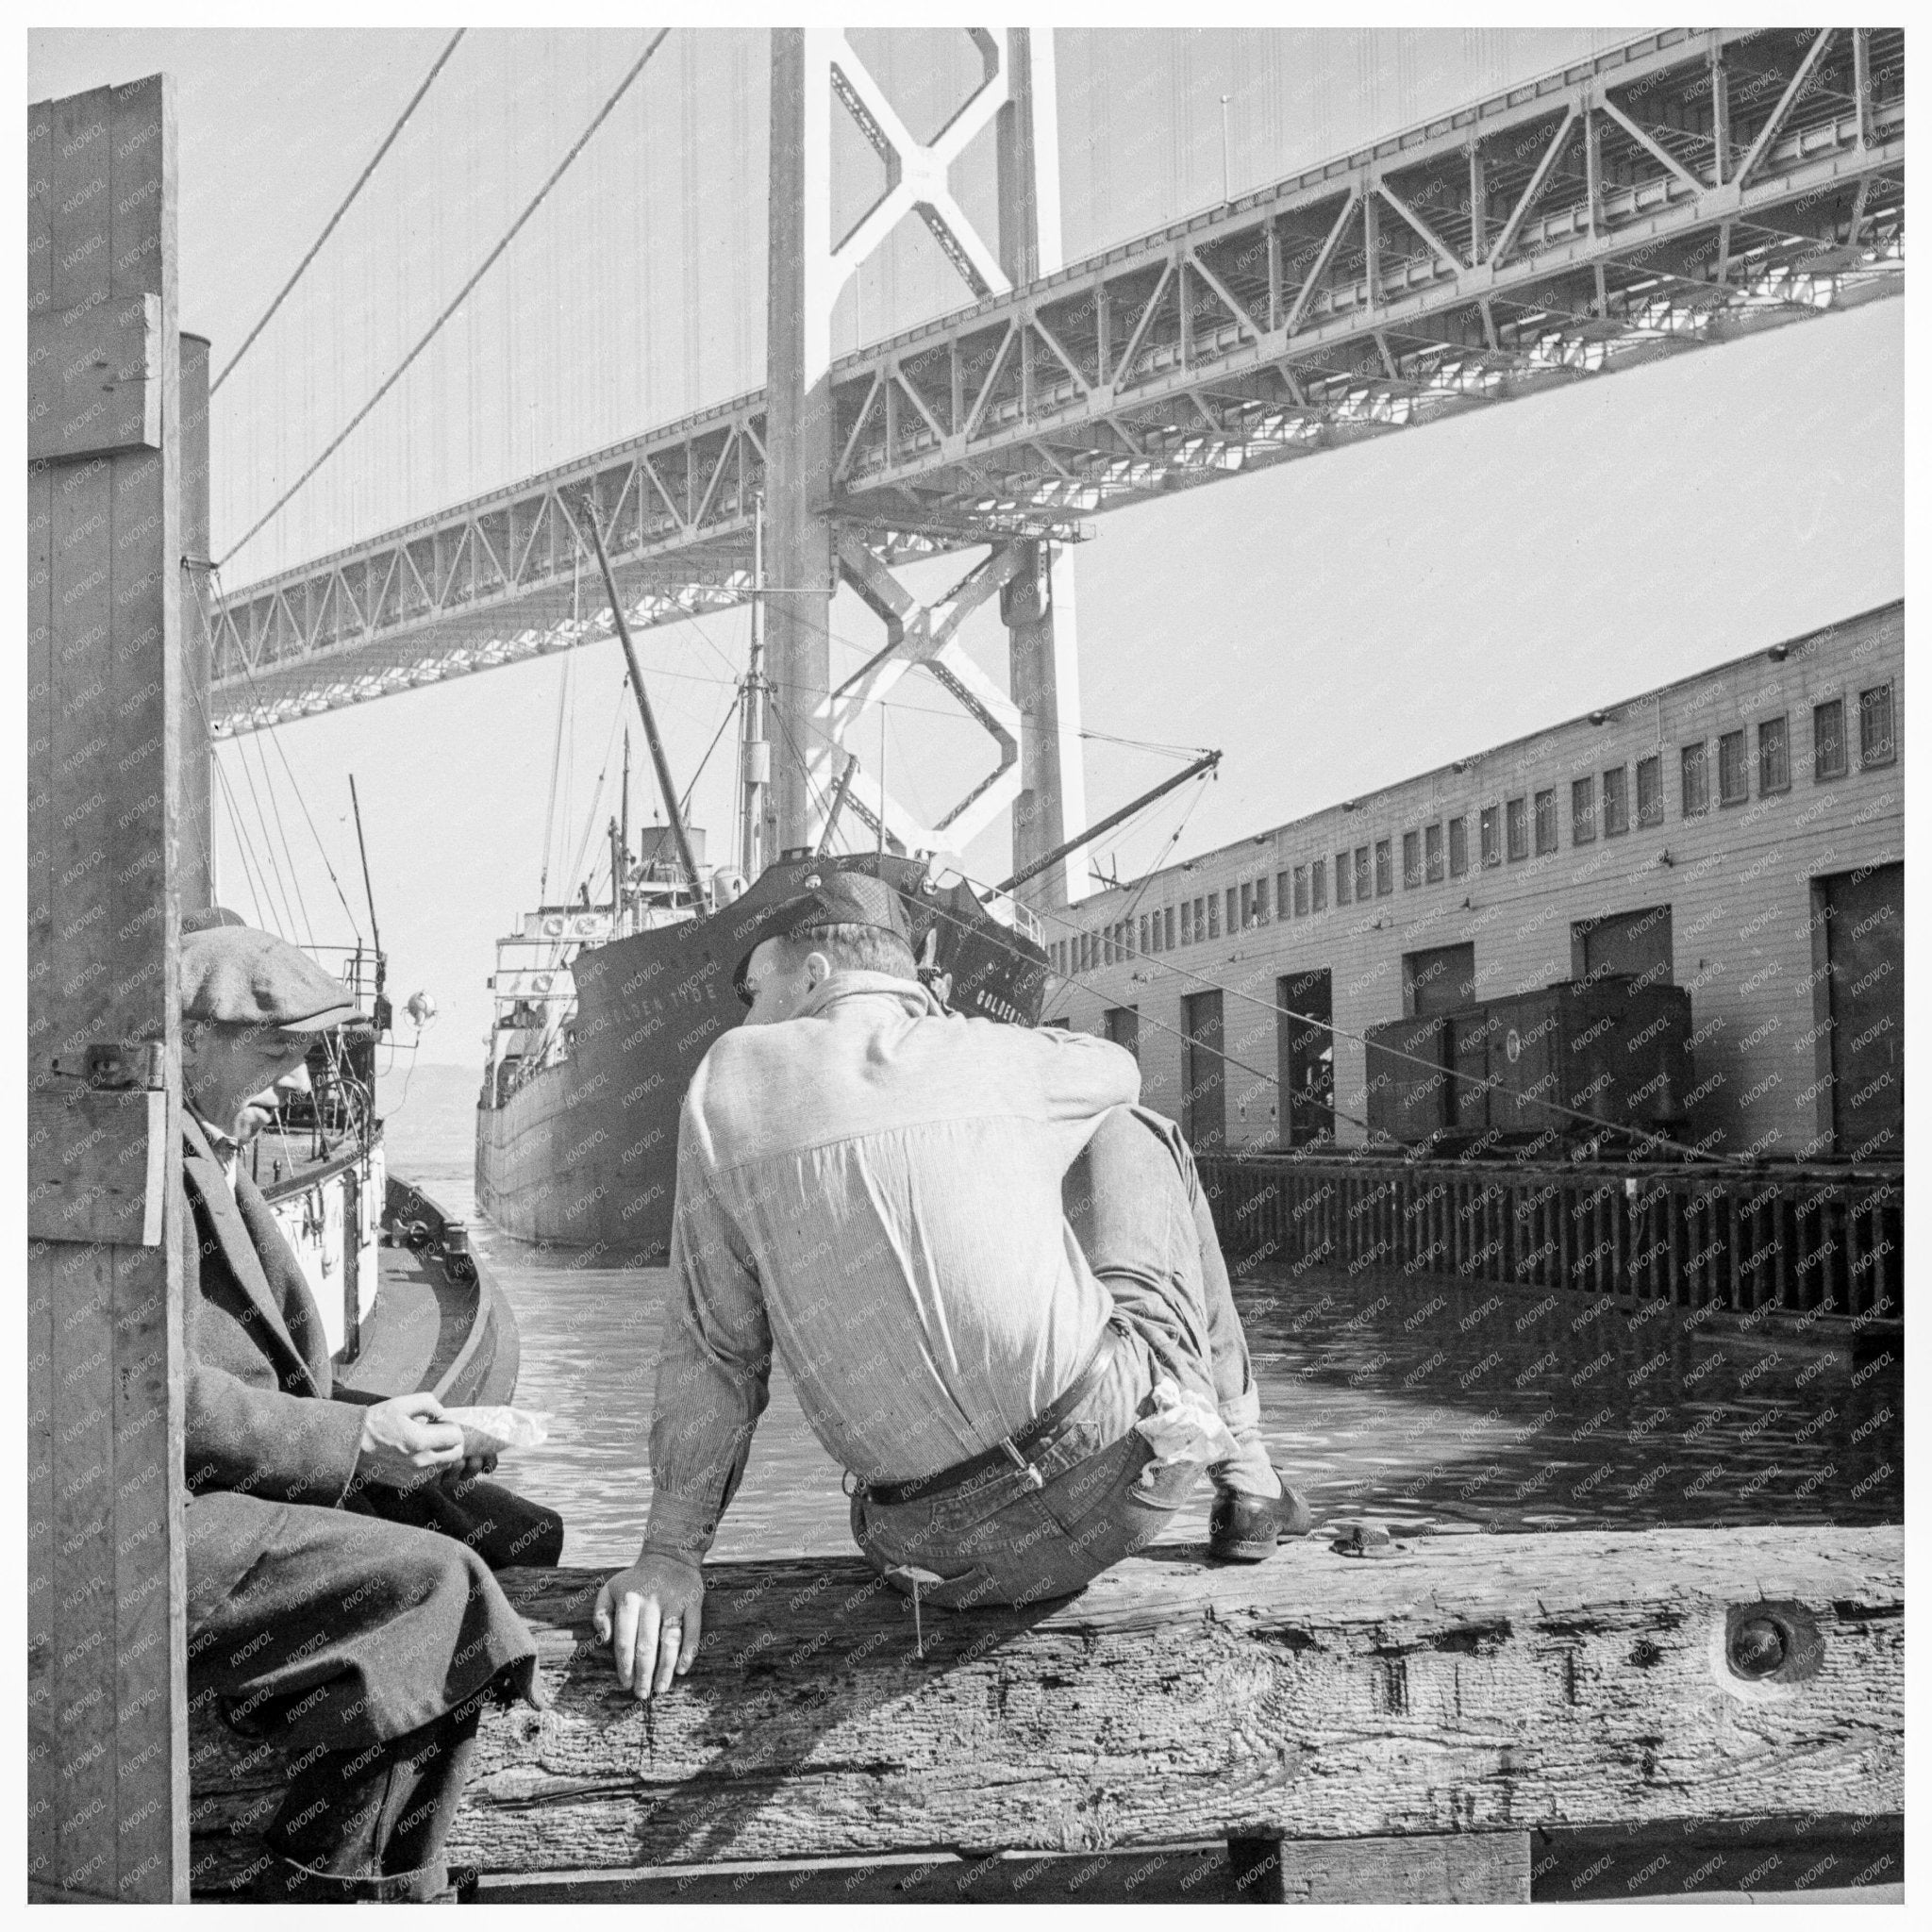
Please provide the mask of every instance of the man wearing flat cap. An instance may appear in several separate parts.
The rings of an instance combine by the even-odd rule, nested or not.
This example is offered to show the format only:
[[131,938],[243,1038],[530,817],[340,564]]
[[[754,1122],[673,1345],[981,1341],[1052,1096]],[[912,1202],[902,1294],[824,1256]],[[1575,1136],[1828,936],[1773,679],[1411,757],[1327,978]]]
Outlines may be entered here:
[[1032,1602],[1074,1592],[1166,1527],[1205,1469],[1215,1485],[1209,1552],[1224,1560],[1258,1561],[1310,1524],[1308,1508],[1269,1461],[1246,1343],[1190,1153],[1171,1123],[1140,1108],[1138,1061],[1122,1047],[1089,1036],[950,1014],[918,978],[904,901],[878,878],[829,869],[773,915],[736,975],[750,1018],[713,1044],[692,1078],[680,1121],[671,1290],[651,1432],[652,1501],[639,1560],[603,1585],[594,1614],[623,1684],[641,1699],[665,1690],[691,1665],[702,1624],[702,1562],[742,1473],[776,1349],[816,1437],[845,1469],[854,1537],[892,1587],[948,1607]]
[[188,1633],[192,1695],[214,1698],[233,1727],[285,1747],[295,1775],[265,1837],[275,1860],[249,1889],[255,1897],[302,1901],[428,1902],[453,1897],[442,1845],[467,1774],[481,1704],[488,1696],[535,1698],[535,1643],[491,1573],[497,1562],[555,1563],[561,1546],[560,1519],[476,1476],[488,1458],[466,1455],[463,1432],[426,1392],[378,1400],[334,1387],[323,1325],[300,1265],[237,1156],[232,1131],[244,1102],[301,1064],[316,1033],[362,1021],[341,984],[292,945],[218,912],[185,917],[181,955],[185,1214],[181,1218],[187,1357]]

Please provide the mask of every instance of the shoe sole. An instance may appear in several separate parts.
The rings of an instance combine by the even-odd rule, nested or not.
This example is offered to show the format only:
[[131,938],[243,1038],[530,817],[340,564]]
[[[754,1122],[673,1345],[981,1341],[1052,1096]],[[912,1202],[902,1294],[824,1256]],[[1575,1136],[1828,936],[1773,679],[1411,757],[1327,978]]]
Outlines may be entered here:
[[1250,1541],[1219,1546],[1210,1544],[1208,1554],[1213,1560],[1252,1563],[1263,1561],[1274,1555],[1279,1546],[1279,1539],[1272,1539],[1266,1541]]

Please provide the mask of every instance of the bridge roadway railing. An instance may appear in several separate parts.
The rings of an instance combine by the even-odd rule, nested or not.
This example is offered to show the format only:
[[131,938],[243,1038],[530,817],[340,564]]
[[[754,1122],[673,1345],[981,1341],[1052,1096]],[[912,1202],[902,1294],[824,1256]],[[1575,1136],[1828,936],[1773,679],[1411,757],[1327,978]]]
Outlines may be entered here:
[[1829,1332],[1902,1319],[1904,1173],[1770,1167],[1711,1174],[1685,1165],[1424,1160],[1378,1154],[1244,1152],[1196,1155],[1224,1251],[1239,1274],[1265,1264],[1299,1273],[1318,1267],[1357,1275],[1388,1271],[1564,1291],[1587,1297],[1608,1293],[1746,1317],[1794,1317]]

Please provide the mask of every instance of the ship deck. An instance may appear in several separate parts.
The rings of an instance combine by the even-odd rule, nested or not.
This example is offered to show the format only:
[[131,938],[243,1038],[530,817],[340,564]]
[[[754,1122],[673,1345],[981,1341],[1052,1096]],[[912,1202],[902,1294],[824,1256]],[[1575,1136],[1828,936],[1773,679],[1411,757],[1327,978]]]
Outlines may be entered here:
[[437,1386],[458,1360],[477,1326],[487,1293],[484,1278],[467,1282],[451,1281],[432,1251],[418,1252],[406,1248],[383,1248],[379,1255],[379,1291],[355,1360],[339,1366],[335,1379],[341,1386],[366,1394],[388,1395]]

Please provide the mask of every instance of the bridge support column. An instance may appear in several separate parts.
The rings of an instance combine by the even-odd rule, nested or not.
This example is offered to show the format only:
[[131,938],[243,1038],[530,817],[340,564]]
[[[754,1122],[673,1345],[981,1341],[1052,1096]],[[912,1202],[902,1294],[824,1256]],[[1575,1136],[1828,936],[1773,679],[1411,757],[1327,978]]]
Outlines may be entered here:
[[[1073,556],[1043,542],[1028,542],[1020,571],[1002,591],[1002,615],[1008,630],[1010,691],[1021,715],[1021,789],[1012,809],[1012,864],[1015,872],[1086,826],[1081,751]],[[996,122],[1001,267],[1017,287],[1062,266],[1054,29],[1009,28],[1006,37],[1010,94]],[[1081,895],[1088,874],[1083,860],[1070,870],[1064,860],[1024,884],[1016,896],[1037,914]]]
[[[1022,566],[1002,591],[1002,618],[1008,631],[1010,691],[1020,715],[1021,787],[1012,809],[1012,870],[1019,871],[1086,826],[1081,751],[1072,555],[1041,541],[1024,543]],[[1021,886],[1016,896],[1038,914],[1081,895],[1070,890],[1069,861],[1062,860]],[[1072,876],[1086,878],[1085,866],[1075,861]]]
[[829,791],[832,747],[824,735],[824,713],[830,692],[829,614],[836,575],[833,529],[826,509],[834,461],[829,376],[831,315],[838,285],[830,252],[830,43],[836,37],[816,29],[774,28],[772,32],[765,575],[775,588],[765,601],[765,637],[776,748],[771,784],[766,789],[761,847],[768,858],[812,845]]

